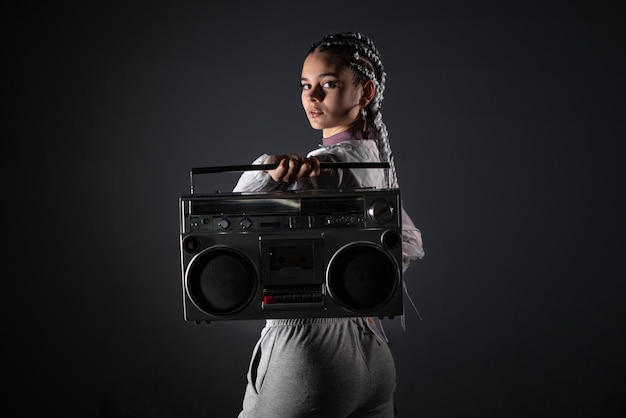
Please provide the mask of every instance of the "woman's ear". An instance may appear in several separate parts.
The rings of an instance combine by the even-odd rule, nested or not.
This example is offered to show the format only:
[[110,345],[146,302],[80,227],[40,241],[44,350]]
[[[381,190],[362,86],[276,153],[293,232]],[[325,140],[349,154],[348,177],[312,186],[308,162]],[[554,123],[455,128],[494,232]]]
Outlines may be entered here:
[[361,97],[360,101],[360,105],[364,107],[368,105],[375,96],[376,92],[376,88],[375,83],[371,80],[367,80],[363,85],[362,97]]

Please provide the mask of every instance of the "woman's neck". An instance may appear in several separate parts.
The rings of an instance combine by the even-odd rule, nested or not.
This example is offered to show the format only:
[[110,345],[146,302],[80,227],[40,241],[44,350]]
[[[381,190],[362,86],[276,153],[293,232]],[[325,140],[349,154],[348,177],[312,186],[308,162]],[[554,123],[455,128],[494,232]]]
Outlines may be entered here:
[[359,140],[364,139],[364,135],[362,131],[358,130],[359,131],[342,131],[330,136],[323,138],[323,145],[328,146],[337,144],[344,141],[351,140]]

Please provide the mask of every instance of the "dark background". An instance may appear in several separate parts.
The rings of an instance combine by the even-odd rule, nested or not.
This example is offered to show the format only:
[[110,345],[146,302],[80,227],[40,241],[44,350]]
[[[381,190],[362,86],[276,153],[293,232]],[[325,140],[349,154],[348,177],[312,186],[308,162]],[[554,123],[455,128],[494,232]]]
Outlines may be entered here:
[[[190,167],[248,163],[262,152],[305,152],[317,145],[321,134],[311,129],[299,104],[299,73],[308,46],[328,32],[350,30],[366,32],[380,48],[388,76],[382,111],[390,133],[406,208],[422,231],[427,255],[408,270],[405,280],[424,320],[409,309],[405,331],[397,319],[384,321],[398,370],[397,402],[401,417],[626,417],[626,341],[623,141],[625,137],[623,17],[608,4],[593,2],[290,2],[46,2],[24,1],[0,5],[2,20],[2,285],[3,407],[14,416],[235,417],[241,405],[249,357],[263,322],[227,322],[198,325],[183,321],[178,239],[178,197],[188,191]],[[207,191],[231,189],[237,177],[231,173],[203,179]]]

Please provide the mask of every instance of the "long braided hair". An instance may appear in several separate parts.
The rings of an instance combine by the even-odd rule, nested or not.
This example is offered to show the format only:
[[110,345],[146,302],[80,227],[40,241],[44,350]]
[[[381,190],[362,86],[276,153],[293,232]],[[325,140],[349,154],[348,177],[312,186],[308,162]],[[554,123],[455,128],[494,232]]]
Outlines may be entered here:
[[364,115],[366,130],[369,138],[376,140],[382,161],[389,163],[390,167],[386,175],[386,180],[389,187],[395,188],[399,187],[396,172],[395,166],[387,129],[382,119],[381,107],[386,79],[386,75],[378,50],[370,39],[361,33],[348,32],[326,35],[322,40],[312,45],[307,55],[313,52],[325,53],[329,58],[338,64],[352,69],[354,75],[353,80],[355,85],[359,85],[369,80],[374,81],[376,88],[375,96],[364,110]]

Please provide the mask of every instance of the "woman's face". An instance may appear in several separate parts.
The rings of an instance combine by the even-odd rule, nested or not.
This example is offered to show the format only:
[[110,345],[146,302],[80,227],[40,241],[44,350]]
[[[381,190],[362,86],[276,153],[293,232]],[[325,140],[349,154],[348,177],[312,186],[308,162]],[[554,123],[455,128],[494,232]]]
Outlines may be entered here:
[[330,61],[327,55],[317,52],[313,52],[307,56],[303,65],[301,78],[302,92],[302,104],[312,127],[323,131],[323,137],[327,137],[340,132],[352,129],[356,123],[361,123],[360,112],[363,105],[363,86],[354,86],[352,70],[345,67],[340,67]]

